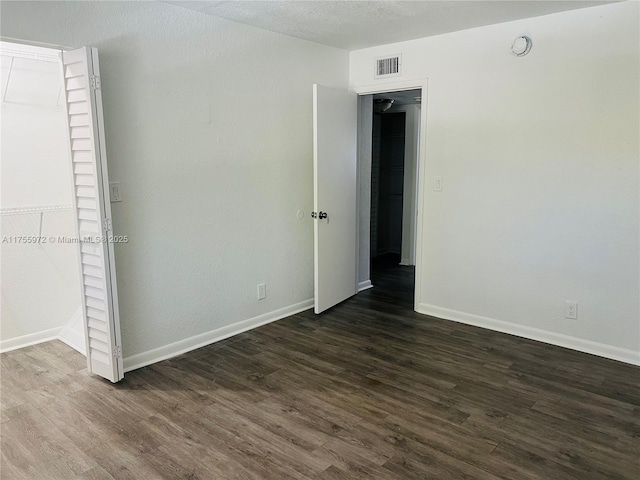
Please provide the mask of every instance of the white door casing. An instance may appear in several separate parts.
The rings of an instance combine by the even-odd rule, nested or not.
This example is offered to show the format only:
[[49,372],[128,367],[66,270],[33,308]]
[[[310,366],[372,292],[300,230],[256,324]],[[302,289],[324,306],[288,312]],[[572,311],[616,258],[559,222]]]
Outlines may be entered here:
[[82,304],[85,330],[88,371],[114,382],[120,381],[124,377],[122,356],[113,242],[109,238],[112,234],[108,179],[98,55],[97,49],[84,47],[76,50],[61,52],[63,80],[72,166],[74,195],[73,199],[79,243],[79,256]]
[[[313,85],[314,190],[314,211],[318,218],[314,218],[314,312],[319,313],[356,294],[357,203],[357,159],[356,155],[357,137],[357,95],[343,90],[339,90],[318,85]],[[326,214],[326,218],[319,218]]]
[[367,95],[409,90],[420,89],[422,99],[419,118],[419,129],[418,158],[416,168],[417,181],[416,190],[416,203],[415,212],[416,216],[415,253],[415,269],[414,310],[418,311],[421,301],[422,259],[424,231],[426,224],[423,213],[423,208],[425,201],[425,189],[427,185],[428,168],[426,155],[427,151],[426,147],[427,139],[426,135],[428,103],[428,78],[383,83],[374,85],[354,86],[351,90],[359,95]]

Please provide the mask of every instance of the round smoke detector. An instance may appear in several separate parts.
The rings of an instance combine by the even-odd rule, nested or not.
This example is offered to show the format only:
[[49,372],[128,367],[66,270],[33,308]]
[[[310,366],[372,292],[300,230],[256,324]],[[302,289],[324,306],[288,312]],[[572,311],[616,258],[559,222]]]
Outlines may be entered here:
[[524,56],[530,52],[532,45],[531,39],[527,36],[520,36],[515,39],[511,47],[511,51],[514,55],[519,57]]

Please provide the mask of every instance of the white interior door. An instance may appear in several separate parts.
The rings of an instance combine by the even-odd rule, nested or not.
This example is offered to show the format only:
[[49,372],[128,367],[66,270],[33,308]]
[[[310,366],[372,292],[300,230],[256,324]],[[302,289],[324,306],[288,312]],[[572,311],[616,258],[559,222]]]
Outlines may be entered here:
[[357,189],[357,161],[356,156],[357,134],[357,95],[343,90],[334,89],[318,85],[313,85],[314,169],[314,253],[315,313],[319,313],[356,294]]
[[113,382],[120,381],[124,377],[123,369],[113,244],[108,237],[112,234],[110,200],[108,196],[108,181],[98,58],[98,51],[94,48],[85,47],[77,50],[61,52],[61,56],[73,176],[74,198],[79,244],[81,291],[85,328],[88,370]]

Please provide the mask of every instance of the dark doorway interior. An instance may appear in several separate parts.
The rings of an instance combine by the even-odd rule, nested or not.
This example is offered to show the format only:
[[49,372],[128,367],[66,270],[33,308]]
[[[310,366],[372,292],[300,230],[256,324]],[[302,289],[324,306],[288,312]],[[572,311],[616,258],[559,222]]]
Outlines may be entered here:
[[407,311],[413,311],[414,307],[415,267],[400,265],[400,254],[388,253],[371,259],[371,279],[375,289],[377,297],[381,300],[407,309]]
[[371,207],[371,258],[391,253],[400,256],[402,247],[403,186],[404,180],[405,136],[406,114],[403,112],[374,114],[373,120],[372,156]]

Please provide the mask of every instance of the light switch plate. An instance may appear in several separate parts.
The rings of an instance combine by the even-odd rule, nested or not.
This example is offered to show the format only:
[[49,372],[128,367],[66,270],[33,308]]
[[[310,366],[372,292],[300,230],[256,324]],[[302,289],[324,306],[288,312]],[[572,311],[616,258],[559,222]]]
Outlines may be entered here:
[[121,191],[120,182],[110,182],[109,185],[110,195],[110,199],[111,203],[118,202],[122,202],[122,198]]
[[434,191],[438,192],[442,192],[443,190],[443,177],[441,176],[437,176],[434,178],[433,189]]

